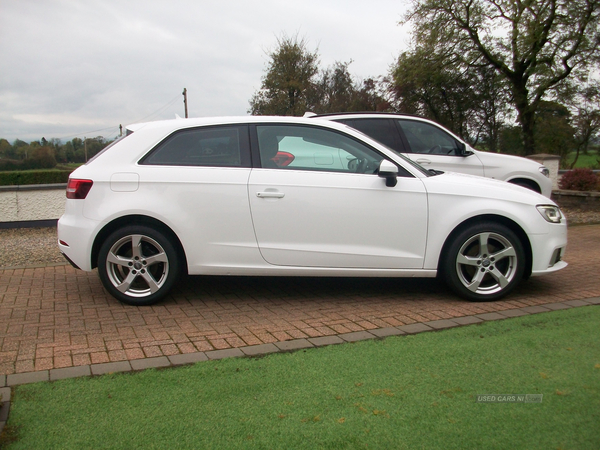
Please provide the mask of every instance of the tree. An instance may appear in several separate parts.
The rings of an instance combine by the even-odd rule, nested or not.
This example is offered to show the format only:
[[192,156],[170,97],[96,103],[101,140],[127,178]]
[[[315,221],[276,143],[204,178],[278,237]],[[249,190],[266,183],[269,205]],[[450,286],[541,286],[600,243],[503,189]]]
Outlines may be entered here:
[[[569,107],[573,114],[572,123],[575,129],[574,144],[575,155],[568,168],[573,169],[578,159],[580,154],[588,154],[591,145],[598,137],[600,130],[600,80],[591,78],[585,84],[577,83],[571,83],[561,94],[559,98]],[[566,167],[567,161],[561,161]]]
[[348,68],[351,62],[335,62],[334,65],[320,72],[316,85],[317,98],[315,98],[312,112],[319,113],[326,113],[356,111],[385,111],[391,108],[390,102],[385,97],[384,81],[371,78],[361,81],[356,80],[350,73]]
[[352,111],[383,111],[390,109],[390,103],[386,100],[382,82],[370,78],[358,82],[350,73],[348,68],[351,62],[336,62],[324,71],[319,68],[319,56],[317,52],[310,52],[305,41],[285,37],[278,40],[278,49],[270,53],[271,62],[263,79],[261,89],[255,93],[250,101],[250,113],[256,115],[293,115],[300,116],[309,111],[317,113]]
[[517,120],[521,128],[523,143],[526,154],[535,153],[535,135],[534,128],[536,113],[542,101],[569,79],[584,77],[589,67],[597,63],[600,56],[600,45],[599,22],[600,0],[417,0],[404,21],[415,24],[415,42],[426,44],[434,48],[445,48],[462,67],[489,66],[506,82],[511,94],[511,101],[517,112]]
[[330,112],[347,111],[350,107],[353,100],[356,94],[356,89],[351,75],[349,72],[348,67],[351,62],[336,62],[333,66],[321,72],[320,76],[316,83],[318,100],[318,111],[313,110],[313,112],[324,113]]
[[575,143],[574,139],[575,129],[571,123],[571,113],[567,107],[559,103],[555,102],[542,101],[537,109],[534,129],[534,133],[536,142],[536,147],[539,153],[555,154],[560,156],[562,165],[567,164],[568,155],[574,147]]
[[3,139],[0,139],[0,158],[8,159],[12,159],[17,155],[13,154],[13,153],[11,144],[5,139],[1,138]]
[[260,90],[254,94],[250,102],[250,113],[254,115],[272,114],[277,115],[302,115],[308,110],[312,109],[315,95],[314,88],[314,79],[318,72],[318,53],[308,51],[306,42],[295,37],[291,38],[285,36],[278,40],[278,48],[269,54],[271,59],[266,74],[263,78]]
[[400,112],[416,114],[432,119],[448,128],[473,145],[480,143],[484,145],[491,151],[497,151],[498,134],[506,112],[507,94],[504,84],[495,73],[485,66],[472,67],[467,70],[459,64],[453,56],[440,46],[436,48],[427,43],[423,46],[416,42],[414,48],[401,54],[391,71],[391,90],[395,98],[395,108]]

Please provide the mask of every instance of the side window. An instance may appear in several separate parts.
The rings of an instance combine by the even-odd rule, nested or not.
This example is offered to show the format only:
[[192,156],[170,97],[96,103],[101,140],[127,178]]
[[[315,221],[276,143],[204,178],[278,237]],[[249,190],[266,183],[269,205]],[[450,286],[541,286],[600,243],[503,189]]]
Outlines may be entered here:
[[310,126],[282,125],[262,125],[257,127],[258,140],[262,168],[269,168],[356,173],[376,173],[383,157],[372,149],[349,137],[337,132]]
[[410,120],[398,120],[397,122],[400,126],[409,144],[412,153],[450,155],[455,155],[459,154],[459,143],[450,135],[440,128],[425,122]]
[[370,137],[382,143],[391,149],[399,153],[404,152],[395,125],[392,120],[386,119],[355,119],[349,125]]
[[180,130],[165,139],[146,156],[142,159],[141,164],[146,165],[204,166],[223,167],[250,167],[250,162],[247,126],[215,126]]

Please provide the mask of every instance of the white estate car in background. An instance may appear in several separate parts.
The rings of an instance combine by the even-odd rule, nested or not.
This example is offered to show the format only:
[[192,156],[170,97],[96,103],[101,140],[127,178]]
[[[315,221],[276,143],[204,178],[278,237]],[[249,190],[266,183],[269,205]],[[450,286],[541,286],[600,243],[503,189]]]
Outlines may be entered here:
[[474,149],[458,137],[435,122],[415,116],[386,113],[346,113],[315,115],[307,112],[307,117],[331,120],[346,124],[383,143],[396,152],[402,154],[428,169],[457,172],[501,180],[528,188],[551,198],[552,182],[549,176],[549,170],[541,164],[529,159],[515,156],[479,151]]
[[121,302],[147,306],[165,297],[180,274],[389,277],[434,277],[439,274],[458,295],[474,301],[496,300],[511,291],[522,278],[553,272],[567,266],[561,259],[566,245],[566,223],[558,207],[546,197],[504,182],[458,174],[433,174],[354,129],[335,122],[300,118],[259,117],[184,119],[128,126],[127,135],[72,173],[67,190],[66,210],[58,225],[59,248],[74,266],[89,272],[96,267],[106,289]]

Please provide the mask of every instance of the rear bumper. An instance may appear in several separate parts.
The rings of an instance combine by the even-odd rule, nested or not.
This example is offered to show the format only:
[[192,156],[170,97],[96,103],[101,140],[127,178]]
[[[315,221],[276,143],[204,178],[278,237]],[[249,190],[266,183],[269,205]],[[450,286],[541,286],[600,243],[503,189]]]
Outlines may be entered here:
[[77,268],[86,271],[92,271],[91,251],[94,239],[100,223],[85,218],[81,215],[66,213],[59,219],[57,229],[59,250],[72,265]]

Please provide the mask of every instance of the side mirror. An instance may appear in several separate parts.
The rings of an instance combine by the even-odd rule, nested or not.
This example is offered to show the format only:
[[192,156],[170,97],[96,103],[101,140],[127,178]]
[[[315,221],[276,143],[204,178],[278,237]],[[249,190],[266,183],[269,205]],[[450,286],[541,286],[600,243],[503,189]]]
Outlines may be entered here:
[[467,148],[466,144],[462,143],[459,143],[458,146],[458,155],[464,157],[469,156],[473,154],[471,151],[467,150]]
[[389,161],[384,159],[381,162],[379,167],[378,176],[386,179],[386,187],[392,187],[396,186],[397,182],[398,168],[396,165]]

